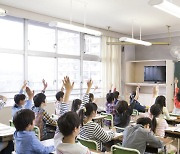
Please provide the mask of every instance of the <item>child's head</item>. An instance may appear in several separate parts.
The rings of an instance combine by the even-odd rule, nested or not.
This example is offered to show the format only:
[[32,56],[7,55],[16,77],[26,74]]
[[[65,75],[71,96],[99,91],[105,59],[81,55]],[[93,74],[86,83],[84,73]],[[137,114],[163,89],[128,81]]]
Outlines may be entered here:
[[135,98],[136,94],[136,91],[133,91],[130,96],[130,101],[131,101]]
[[114,99],[114,97],[113,93],[107,93],[106,98],[107,102],[109,103],[113,103]]
[[22,109],[18,111],[17,111],[14,116],[13,119],[13,123],[17,131],[24,131],[24,130],[28,131],[32,131],[34,127],[35,119],[35,115],[33,111],[29,109]]
[[41,93],[39,93],[35,95],[33,99],[34,102],[34,106],[37,107],[42,107],[46,105],[45,102],[46,104],[46,98],[45,94]]
[[57,101],[61,101],[62,102],[63,101],[64,93],[63,91],[60,91],[56,93],[56,97]]
[[91,93],[89,93],[89,103],[93,103],[94,99],[94,95]]
[[119,92],[118,91],[114,91],[113,93],[115,101],[116,100],[117,100],[119,96]]
[[85,117],[90,118],[88,117],[92,118],[96,116],[97,110],[97,105],[94,103],[87,103],[84,108],[79,111],[79,116],[81,121],[82,127],[83,125],[83,121]]
[[15,106],[15,107],[22,106],[26,103],[25,102],[26,96],[23,94],[17,94],[14,96]]
[[75,112],[78,111],[82,102],[80,99],[77,99],[73,100],[72,104],[71,111]]
[[155,104],[159,104],[159,105],[161,108],[166,107],[166,98],[165,97],[161,95],[162,96],[158,96],[155,101]]
[[156,118],[162,113],[162,110],[159,104],[155,104],[151,106],[150,111],[153,116],[152,123],[152,131],[155,132],[157,124]]
[[116,106],[116,111],[120,114],[121,114],[126,111],[128,110],[128,103],[126,101],[122,100],[118,102]]
[[150,128],[151,130],[152,123],[150,118],[146,117],[140,117],[142,118],[138,118],[136,123],[139,124],[140,124],[145,128],[149,130]]
[[77,113],[70,111],[71,112],[67,112],[64,114],[59,118],[57,124],[58,122],[58,126],[60,131],[63,135],[65,137],[72,135],[74,136],[74,139],[79,133],[80,129],[79,125],[80,127],[80,119],[77,114]]

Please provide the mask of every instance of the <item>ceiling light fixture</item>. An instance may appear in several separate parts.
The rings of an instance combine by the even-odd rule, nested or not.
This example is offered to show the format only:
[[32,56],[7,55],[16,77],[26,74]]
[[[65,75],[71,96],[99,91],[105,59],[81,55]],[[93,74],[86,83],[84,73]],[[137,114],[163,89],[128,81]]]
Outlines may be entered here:
[[73,15],[72,10],[72,0],[70,0],[71,4],[70,2],[71,9],[70,16],[70,24],[60,22],[56,21],[53,21],[49,23],[49,26],[52,27],[57,27],[70,30],[79,32],[93,35],[97,36],[101,36],[103,34],[99,31],[97,31],[92,29],[86,28],[86,12],[87,10],[86,5],[87,5],[85,0],[84,0],[83,5],[84,3],[84,12],[83,16],[84,14],[84,20],[83,18],[84,22],[84,26],[83,27],[74,25],[72,23],[72,13]]
[[6,16],[7,14],[7,10],[0,8],[0,16]]
[[149,3],[150,5],[155,7],[165,12],[175,16],[179,18],[180,18],[180,7],[166,0],[150,0]]
[[124,37],[119,38],[119,41],[122,42],[126,42],[136,44],[147,46],[151,46],[152,44],[153,43],[149,42],[141,40],[141,25],[140,28],[140,39],[138,40],[139,39],[134,39],[134,35],[133,22],[132,24],[132,38]]

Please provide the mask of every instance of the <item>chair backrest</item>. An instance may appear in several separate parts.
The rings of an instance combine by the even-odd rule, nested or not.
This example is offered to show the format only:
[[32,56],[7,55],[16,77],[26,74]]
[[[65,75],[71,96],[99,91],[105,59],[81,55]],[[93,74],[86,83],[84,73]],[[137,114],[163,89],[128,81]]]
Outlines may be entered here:
[[36,113],[35,114],[35,126],[39,129],[40,139],[41,140],[43,136],[42,137],[43,133],[43,124],[44,126],[43,121],[43,112],[38,112]]
[[135,116],[139,115],[139,114],[138,110],[134,109],[133,108],[133,112],[132,115]]
[[35,133],[35,135],[38,137],[39,141],[41,136],[40,135],[40,131],[39,127],[35,126],[34,125],[34,129],[33,129]]
[[9,120],[9,125],[12,127],[14,127],[13,121],[11,120]]
[[106,117],[103,119],[106,120],[111,121],[111,127],[113,127],[113,115],[111,114],[103,113],[102,111],[101,115],[105,115]]
[[140,154],[140,152],[138,150],[129,148],[122,147],[115,145],[114,144],[111,148],[112,154]]
[[98,146],[96,141],[83,139],[80,137],[78,137],[77,140],[83,145],[89,148],[90,149],[98,151]]

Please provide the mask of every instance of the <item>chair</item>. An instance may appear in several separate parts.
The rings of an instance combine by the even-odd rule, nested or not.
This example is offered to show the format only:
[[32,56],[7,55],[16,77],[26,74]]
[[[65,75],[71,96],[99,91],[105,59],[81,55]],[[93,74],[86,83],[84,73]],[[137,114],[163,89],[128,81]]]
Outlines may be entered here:
[[113,126],[113,115],[112,114],[102,113],[101,114],[101,115],[105,115],[106,117],[103,119],[111,122],[111,129]]
[[11,120],[9,120],[9,125],[12,127],[14,127],[13,121]]
[[80,138],[82,137],[77,137],[77,140],[83,145],[89,148],[90,149],[98,151],[98,146],[96,141],[91,140],[87,140]]
[[133,115],[134,116],[138,116],[139,114],[138,110],[134,109],[133,110],[132,116]]
[[40,141],[40,131],[39,127],[35,126],[34,125],[34,129],[33,129],[35,133],[35,134],[38,138]]
[[119,133],[123,132],[125,129],[125,128],[114,126],[116,128],[116,132]]
[[115,145],[114,144],[111,148],[112,154],[140,154],[140,152],[138,150],[129,148],[122,147]]

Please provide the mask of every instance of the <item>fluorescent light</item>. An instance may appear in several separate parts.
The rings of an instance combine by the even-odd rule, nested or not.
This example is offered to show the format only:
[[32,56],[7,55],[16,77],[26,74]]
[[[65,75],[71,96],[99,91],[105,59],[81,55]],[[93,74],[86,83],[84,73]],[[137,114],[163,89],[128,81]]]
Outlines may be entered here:
[[132,38],[124,37],[122,37],[118,40],[122,42],[127,42],[137,44],[148,46],[151,46],[153,44],[151,42],[147,42],[145,41],[139,40]]
[[164,0],[150,0],[149,3],[151,5],[165,12],[175,16],[179,18],[180,18],[180,7],[174,4],[169,2],[170,1]]
[[6,16],[7,14],[7,10],[5,10],[1,8],[0,9],[0,16]]
[[85,33],[97,36],[100,36],[102,33],[99,31],[94,30],[84,27],[77,26],[70,24],[63,23],[55,21],[53,21],[49,23],[49,26],[53,27],[57,27],[65,29],[68,29],[74,31]]

